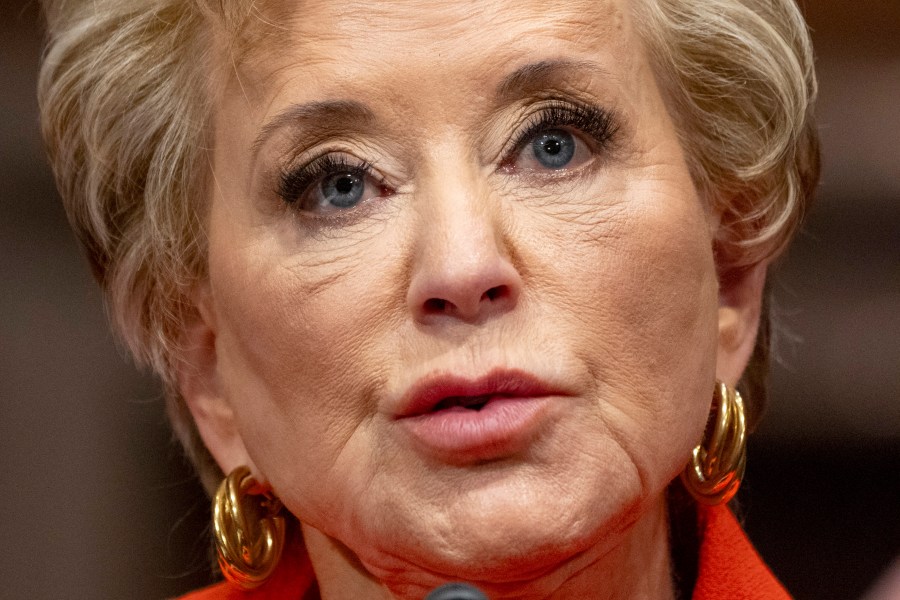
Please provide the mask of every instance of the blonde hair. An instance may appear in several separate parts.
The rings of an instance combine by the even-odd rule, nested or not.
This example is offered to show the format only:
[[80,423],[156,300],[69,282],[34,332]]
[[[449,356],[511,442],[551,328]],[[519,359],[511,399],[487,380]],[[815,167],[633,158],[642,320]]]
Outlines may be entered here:
[[[636,12],[640,30],[650,50],[654,69],[678,129],[695,184],[720,220],[715,246],[720,279],[724,284],[752,265],[779,257],[789,244],[811,204],[820,173],[818,135],[813,116],[817,90],[812,43],[803,17],[793,0],[638,0]],[[749,400],[749,426],[754,429],[765,409],[771,335],[770,298],[767,288],[755,347],[740,384]]]
[[[209,491],[215,488],[222,474],[201,441],[175,382],[181,330],[195,312],[189,294],[206,275],[205,215],[212,93],[206,74],[215,68],[211,55],[214,40],[230,39],[232,51],[255,43],[246,24],[261,10],[258,0],[57,0],[44,2],[50,36],[38,86],[43,133],[66,210],[104,292],[113,324],[139,363],[146,364],[160,375],[166,388],[168,410],[175,431]],[[722,221],[716,249],[721,278],[778,255],[790,240],[808,205],[818,174],[818,151],[811,109],[816,91],[812,52],[806,26],[793,0],[636,0],[635,13],[681,137],[697,187]],[[749,380],[766,372],[767,335],[760,336]],[[750,380],[751,393],[758,404],[765,387]]]

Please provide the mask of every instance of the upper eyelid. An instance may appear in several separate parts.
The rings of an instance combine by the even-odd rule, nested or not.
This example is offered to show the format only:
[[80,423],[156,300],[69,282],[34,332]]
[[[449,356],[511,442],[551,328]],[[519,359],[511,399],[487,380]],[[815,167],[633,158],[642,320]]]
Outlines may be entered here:
[[[322,171],[329,167],[338,167],[350,170],[364,169],[368,172],[371,168],[370,162],[347,153],[339,151],[326,151],[304,160],[298,161],[291,161],[278,169],[280,177],[287,177],[299,174],[307,174],[314,171]],[[314,173],[317,177],[320,173]]]
[[355,152],[344,147],[336,146],[328,146],[320,147],[314,146],[311,148],[306,148],[289,154],[282,159],[278,165],[277,170],[281,172],[287,172],[307,168],[333,157],[337,160],[342,160],[351,165],[356,163],[361,164],[368,164],[372,161],[360,158]]
[[380,135],[373,135],[350,128],[341,130],[327,123],[322,129],[310,128],[297,128],[290,130],[291,134],[280,139],[278,147],[272,150],[267,159],[276,171],[285,171],[313,163],[327,156],[338,155],[354,161],[373,163],[380,163],[385,155],[389,155],[390,146],[385,147],[386,140]]

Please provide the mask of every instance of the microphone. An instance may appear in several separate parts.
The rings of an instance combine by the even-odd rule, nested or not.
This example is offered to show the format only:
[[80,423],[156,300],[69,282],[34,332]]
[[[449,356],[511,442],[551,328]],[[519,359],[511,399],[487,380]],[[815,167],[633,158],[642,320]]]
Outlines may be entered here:
[[487,596],[475,587],[464,583],[449,583],[438,587],[433,590],[426,596],[424,600],[488,600]]

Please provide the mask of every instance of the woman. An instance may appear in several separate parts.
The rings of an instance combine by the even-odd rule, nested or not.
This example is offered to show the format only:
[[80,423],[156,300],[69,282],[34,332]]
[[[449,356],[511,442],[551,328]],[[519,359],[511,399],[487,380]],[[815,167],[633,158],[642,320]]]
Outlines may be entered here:
[[[261,598],[420,598],[448,581],[469,581],[491,598],[786,598],[726,509],[743,473],[745,431],[760,415],[767,344],[764,293],[767,266],[787,245],[815,186],[818,154],[811,114],[815,85],[807,29],[791,0],[569,0],[552,5],[534,2],[251,2],[94,0],[47,4],[51,38],[40,82],[44,132],[66,206],[108,298],[115,323],[137,358],[153,367],[167,384],[171,419],[210,492],[221,484],[214,505],[218,554],[227,581],[194,598],[239,597],[242,588]],[[748,406],[733,389],[743,379]]]

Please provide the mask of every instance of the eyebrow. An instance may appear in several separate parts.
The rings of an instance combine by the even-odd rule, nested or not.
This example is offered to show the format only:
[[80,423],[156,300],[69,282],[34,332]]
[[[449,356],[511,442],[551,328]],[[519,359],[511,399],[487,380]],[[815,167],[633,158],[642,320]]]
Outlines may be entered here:
[[567,83],[573,74],[580,73],[606,74],[608,72],[598,63],[587,60],[553,59],[530,63],[520,67],[504,78],[502,82],[498,85],[496,94],[499,99],[506,100],[519,96],[524,92],[531,92]]
[[284,128],[301,128],[305,126],[315,125],[317,129],[332,130],[362,129],[371,124],[374,119],[374,114],[361,103],[354,100],[330,100],[291,105],[277,114],[261,128],[251,147],[251,151],[254,157],[267,140],[278,131]]

